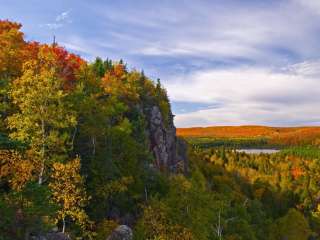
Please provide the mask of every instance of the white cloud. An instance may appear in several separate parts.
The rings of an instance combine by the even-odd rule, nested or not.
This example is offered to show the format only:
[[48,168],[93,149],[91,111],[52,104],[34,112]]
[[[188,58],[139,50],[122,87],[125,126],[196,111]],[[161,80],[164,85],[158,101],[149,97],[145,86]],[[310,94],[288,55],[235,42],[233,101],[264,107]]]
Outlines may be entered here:
[[[148,28],[143,31],[137,30],[130,33],[141,41],[139,42],[130,43],[129,48],[134,49],[134,53],[157,57],[162,56],[166,57],[169,56],[191,56],[220,59],[225,58],[245,58],[256,61],[262,62],[282,62],[287,61],[288,56],[284,56],[279,50],[285,50],[297,55],[302,58],[315,54],[320,48],[317,39],[315,39],[315,31],[318,27],[317,21],[314,17],[310,17],[309,11],[297,4],[290,3],[290,0],[285,4],[280,2],[277,4],[272,4],[266,7],[257,6],[237,5],[230,8],[227,3],[225,7],[212,5],[196,9],[192,9],[182,5],[181,11],[177,11],[174,21],[164,21],[169,12],[167,8],[159,6],[158,13],[153,15],[137,12],[133,14],[129,11],[123,11],[123,18],[119,20],[113,16],[112,21],[122,21],[126,20],[126,24],[131,24],[138,29],[141,28]],[[151,27],[145,25],[152,23]]]
[[[320,92],[318,76],[320,76],[320,62],[309,59],[319,59],[320,48],[319,41],[319,24],[320,18],[313,9],[318,7],[320,1],[304,0],[274,1],[269,4],[257,1],[253,4],[225,0],[220,6],[217,1],[195,3],[187,0],[183,5],[175,5],[171,0],[169,9],[166,2],[160,4],[154,3],[148,6],[126,9],[122,9],[121,14],[117,15],[117,11],[110,9],[106,11],[99,10],[100,14],[108,20],[109,27],[120,23],[122,28],[113,33],[113,38],[107,39],[117,42],[124,54],[130,54],[156,61],[151,67],[155,68],[154,75],[161,74],[168,91],[171,101],[213,104],[219,103],[220,107],[212,109],[204,109],[188,113],[176,114],[176,126],[258,124],[285,125],[320,124],[320,111],[317,106],[320,102]],[[213,63],[210,67],[206,64],[211,61],[224,63],[217,66]],[[171,72],[174,63],[182,67]],[[158,61],[166,66],[157,66]],[[190,65],[198,65],[191,69]],[[234,64],[228,66],[228,62]]]
[[320,62],[304,62],[302,63],[288,66],[286,70],[275,70],[263,68],[246,67],[234,68],[226,70],[219,69],[202,71],[181,76],[176,76],[166,82],[166,85],[171,101],[184,101],[208,103],[220,103],[222,107],[218,108],[201,110],[189,113],[177,114],[175,121],[176,125],[180,127],[198,125],[223,125],[254,124],[285,125],[308,124],[320,124],[320,110],[319,106],[320,100]]
[[232,105],[225,108],[217,109],[210,109],[189,113],[176,115],[175,119],[175,123],[177,127],[206,126],[211,126],[218,125],[216,126],[237,125],[260,125],[283,126],[287,126],[320,125],[320,114],[315,111],[315,105],[306,105],[302,108],[290,107],[290,106],[284,109],[277,109],[273,111],[262,110],[260,106],[255,107],[248,105]]
[[316,14],[320,14],[320,1],[318,0],[292,0],[296,3],[300,4],[300,6],[308,8],[310,11],[316,13]]
[[70,11],[66,11],[64,12],[63,12],[56,17],[56,22],[59,22],[67,20],[69,17],[69,15]]
[[70,23],[72,22],[70,18],[70,11],[66,11],[56,16],[55,21],[51,23],[41,24],[40,23],[40,27],[44,27],[43,26],[47,27],[52,30],[58,29],[64,26],[65,24]]

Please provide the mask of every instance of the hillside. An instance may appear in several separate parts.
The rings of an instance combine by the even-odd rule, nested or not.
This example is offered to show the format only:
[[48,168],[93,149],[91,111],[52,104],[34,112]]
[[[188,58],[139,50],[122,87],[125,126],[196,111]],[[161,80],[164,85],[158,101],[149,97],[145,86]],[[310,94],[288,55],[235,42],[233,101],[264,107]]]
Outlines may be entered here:
[[183,128],[177,128],[177,135],[182,137],[191,138],[219,138],[223,139],[227,138],[229,139],[235,138],[256,139],[263,138],[267,139],[270,143],[275,144],[283,144],[292,145],[305,144],[316,143],[320,136],[320,127],[279,127],[257,126],[217,126],[213,127],[205,127]]
[[21,30],[21,24],[4,20],[0,22],[0,220],[0,239],[53,239],[56,233],[51,233],[51,229],[56,228],[66,237],[73,239],[80,237],[87,239],[104,239],[120,224],[135,226],[147,205],[149,198],[162,195],[167,186],[169,179],[163,179],[165,175],[183,173],[187,170],[186,147],[184,142],[177,139],[170,106],[166,91],[159,81],[154,81],[144,75],[143,71],[129,70],[123,61],[102,60],[98,56],[94,62],[89,62],[79,56],[69,52],[57,43],[47,44],[26,41]]

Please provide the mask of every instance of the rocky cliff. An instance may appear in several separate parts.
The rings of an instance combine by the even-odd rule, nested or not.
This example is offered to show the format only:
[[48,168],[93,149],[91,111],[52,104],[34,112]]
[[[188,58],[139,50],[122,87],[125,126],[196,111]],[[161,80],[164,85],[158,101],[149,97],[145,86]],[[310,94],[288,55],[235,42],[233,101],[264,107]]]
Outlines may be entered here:
[[149,127],[148,132],[150,143],[150,147],[154,155],[155,159],[155,164],[159,169],[164,170],[168,170],[172,172],[182,171],[187,172],[187,167],[186,146],[183,141],[177,138],[176,133],[176,129],[173,122],[174,116],[170,110],[166,125],[164,119],[158,106],[154,106],[147,112],[148,119],[148,123]]

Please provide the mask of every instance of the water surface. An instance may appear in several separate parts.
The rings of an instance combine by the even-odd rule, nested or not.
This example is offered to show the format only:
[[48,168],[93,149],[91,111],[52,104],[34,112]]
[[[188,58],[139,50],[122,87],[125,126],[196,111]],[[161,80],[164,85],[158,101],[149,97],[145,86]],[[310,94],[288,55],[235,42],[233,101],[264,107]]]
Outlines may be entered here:
[[240,152],[244,152],[248,154],[258,154],[262,153],[267,154],[271,154],[279,152],[281,150],[275,149],[238,149],[235,151]]

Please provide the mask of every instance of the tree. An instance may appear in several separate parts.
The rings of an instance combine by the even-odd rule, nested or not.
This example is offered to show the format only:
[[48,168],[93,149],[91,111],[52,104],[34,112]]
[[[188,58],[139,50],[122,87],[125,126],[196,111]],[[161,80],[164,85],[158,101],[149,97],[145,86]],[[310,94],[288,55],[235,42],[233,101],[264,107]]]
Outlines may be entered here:
[[21,24],[10,22],[6,20],[4,21],[0,20],[0,131],[5,132],[4,120],[9,113],[10,109],[9,90],[9,85],[12,80],[17,77],[20,76],[22,65],[24,58],[24,49],[26,44],[23,38],[23,34],[20,30]]
[[25,62],[22,76],[13,82],[10,96],[18,109],[18,112],[8,118],[8,124],[12,132],[10,136],[14,139],[26,142],[30,147],[30,151],[37,160],[38,176],[38,183],[42,184],[44,180],[44,176],[47,165],[55,158],[63,157],[67,150],[70,139],[70,129],[76,125],[76,114],[71,108],[71,103],[67,101],[67,95],[63,90],[63,82],[60,71],[57,57],[53,48],[45,45],[40,47],[37,59]]
[[100,78],[104,76],[106,69],[105,65],[101,58],[98,57],[94,60],[96,61],[92,64],[92,68],[97,77],[101,77]]
[[83,177],[80,174],[80,160],[81,159],[77,158],[71,161],[70,161],[65,164],[57,162],[53,164],[53,170],[51,176],[51,181],[49,184],[49,188],[51,189],[53,202],[60,206],[60,208],[57,212],[57,221],[62,221],[62,232],[65,232],[66,224],[66,218],[69,217],[78,224],[80,225],[83,230],[87,230],[86,229],[88,223],[88,217],[84,209],[85,206],[90,198],[86,194]]
[[34,163],[29,159],[25,158],[19,153],[15,151],[5,150],[0,150],[0,176],[1,182],[8,182],[11,188],[16,191],[20,191],[28,182],[34,179],[33,170],[34,172]]
[[308,223],[303,214],[298,211],[294,209],[290,209],[287,214],[283,217],[277,220],[271,230],[271,235],[270,239],[283,240],[281,239],[294,240],[307,240],[311,233],[311,231]]
[[12,22],[5,20],[0,20],[0,79],[4,79],[13,78],[19,76],[24,58],[23,59],[24,52],[24,48],[26,44],[23,38],[23,34],[20,30],[22,25],[17,23]]
[[179,224],[174,223],[167,213],[171,210],[162,202],[157,200],[152,200],[149,206],[144,207],[143,216],[138,224],[137,228],[136,237],[138,239],[163,240],[191,240],[196,239],[190,230],[184,227]]
[[8,193],[0,195],[0,232],[1,230],[0,239],[8,240],[15,239],[19,240],[26,239],[30,239],[30,233],[38,234],[46,232],[54,226],[52,219],[57,208],[50,201],[50,191],[46,185],[38,185],[37,183],[29,182],[23,186],[23,188],[18,191],[12,191]]

